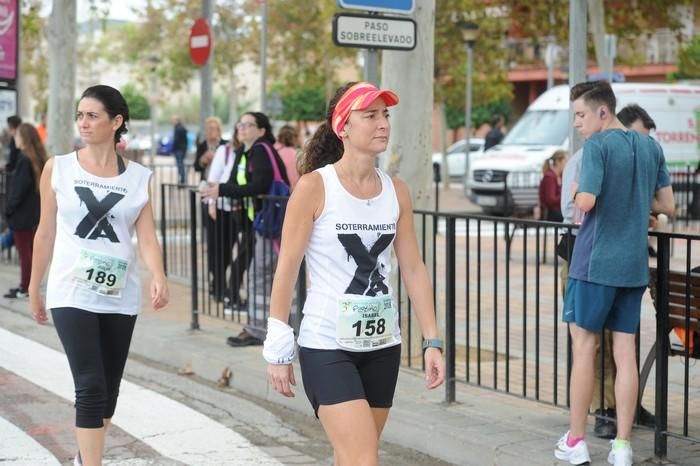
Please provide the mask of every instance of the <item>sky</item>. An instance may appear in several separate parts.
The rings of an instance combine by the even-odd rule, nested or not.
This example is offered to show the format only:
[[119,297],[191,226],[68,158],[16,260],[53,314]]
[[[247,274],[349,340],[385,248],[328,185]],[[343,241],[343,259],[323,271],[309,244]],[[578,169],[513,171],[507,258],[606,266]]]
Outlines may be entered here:
[[[147,2],[144,0],[120,0],[115,2],[109,1],[104,3],[109,4],[109,13],[108,17],[113,19],[132,20],[132,21],[138,18],[137,14],[131,11],[131,8],[136,7],[136,8],[144,6]],[[89,2],[86,0],[77,0],[77,6],[78,8],[77,15],[78,23],[89,19]]]
[[[120,0],[115,2],[111,1],[104,2],[100,5],[101,9],[103,4],[108,4],[110,9],[108,17],[114,19],[118,19],[134,21],[134,20],[138,19],[138,15],[131,11],[131,7],[142,7],[146,4],[146,0]],[[77,0],[77,21],[80,22],[86,21],[89,17],[89,0]],[[44,14],[46,15],[50,14],[52,1],[50,0],[44,0]]]

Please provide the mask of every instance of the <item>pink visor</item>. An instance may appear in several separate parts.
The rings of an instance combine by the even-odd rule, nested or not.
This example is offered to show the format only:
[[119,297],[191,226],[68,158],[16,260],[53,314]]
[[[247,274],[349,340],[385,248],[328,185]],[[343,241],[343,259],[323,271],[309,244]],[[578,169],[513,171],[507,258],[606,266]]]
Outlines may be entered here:
[[363,110],[370,106],[376,99],[381,97],[384,101],[387,107],[393,106],[399,103],[399,97],[392,91],[388,90],[381,90],[371,83],[365,82],[359,82],[347,90],[339,100],[335,107],[332,118],[332,128],[335,134],[340,138],[340,132],[343,128],[349,117],[351,112],[357,110]]

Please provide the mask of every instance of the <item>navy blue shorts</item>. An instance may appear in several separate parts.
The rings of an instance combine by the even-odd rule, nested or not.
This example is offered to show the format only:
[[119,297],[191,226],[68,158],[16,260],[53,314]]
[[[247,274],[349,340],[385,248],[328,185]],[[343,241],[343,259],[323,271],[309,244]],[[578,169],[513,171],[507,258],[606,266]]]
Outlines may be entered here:
[[330,405],[364,398],[372,408],[391,408],[398,376],[401,353],[401,344],[386,348],[365,352],[354,352],[342,350],[333,350],[315,349],[300,347],[299,356],[304,389],[317,417],[319,405]]
[[597,333],[605,328],[613,331],[632,334],[636,333],[639,327],[642,297],[647,287],[615,287],[598,284],[576,279],[569,278],[565,295],[562,321],[569,323],[573,323],[582,328]]

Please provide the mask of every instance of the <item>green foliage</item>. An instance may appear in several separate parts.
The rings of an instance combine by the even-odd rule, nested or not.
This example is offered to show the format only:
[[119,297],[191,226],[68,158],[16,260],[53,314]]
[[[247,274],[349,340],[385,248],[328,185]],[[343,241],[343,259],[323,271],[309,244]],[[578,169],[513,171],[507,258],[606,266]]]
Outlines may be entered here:
[[[603,0],[605,15],[604,22],[606,33],[617,34],[620,51],[629,51],[629,55],[623,54],[616,58],[617,63],[638,64],[639,56],[634,50],[640,36],[664,27],[677,32],[682,28],[682,15],[678,12],[678,7],[697,4],[697,0]],[[569,2],[560,0],[507,0],[502,3],[509,9],[512,20],[511,32],[515,32],[515,38],[529,39],[544,46],[546,38],[551,35],[558,44],[566,46],[568,42],[569,14]],[[589,57],[595,57],[595,49],[592,35],[589,34],[587,47]],[[513,55],[514,62],[520,63],[523,58]]]
[[213,97],[214,115],[219,118],[223,122],[228,122],[229,118],[230,108],[230,103],[228,97],[220,94],[215,94]]
[[150,107],[146,97],[141,93],[138,90],[133,84],[129,83],[124,86],[121,90],[122,94],[126,101],[129,108],[130,118],[134,120],[146,120],[150,118]]
[[21,5],[21,14],[20,23],[21,33],[20,52],[21,56],[19,73],[23,76],[33,76],[34,80],[30,82],[29,91],[37,103],[33,110],[35,114],[46,114],[48,105],[48,58],[46,54],[45,38],[42,30],[46,24],[46,20],[40,16],[42,5],[41,0],[22,0]]
[[[489,123],[493,117],[497,114],[503,115],[507,122],[510,118],[512,113],[511,101],[501,100],[499,101],[492,101],[482,105],[475,106],[472,110],[471,127],[477,128],[484,124]],[[465,109],[463,105],[462,107],[445,107],[447,125],[449,129],[455,129],[463,127],[465,123]]]
[[323,120],[325,112],[326,103],[324,90],[321,86],[307,87],[288,89],[286,93],[282,94],[283,111],[280,118],[289,121],[318,121]]
[[[158,2],[149,1],[141,11],[141,24],[129,24],[118,30],[106,35],[103,49],[112,51],[109,59],[114,62],[139,63],[143,65],[136,68],[135,78],[143,82],[149,75],[143,70],[149,70],[154,66],[148,59],[156,56],[159,61],[154,68],[162,91],[175,91],[182,90],[190,79],[199,69],[190,59],[188,38],[194,18],[201,16],[201,0],[163,0]],[[234,0],[221,0],[216,3],[211,25],[213,32],[213,65],[216,79],[230,81],[235,65],[245,59],[250,44],[254,43],[251,31],[243,26],[249,12],[241,7],[241,2]]]
[[334,90],[337,79],[335,73],[341,66],[353,68],[353,58],[357,55],[358,49],[336,47],[331,39],[332,21],[334,13],[341,11],[332,0],[318,1],[276,0],[268,5],[268,33],[269,75],[282,82],[290,89],[300,87],[318,87],[324,90],[325,97]]
[[671,74],[671,79],[696,79],[700,78],[700,36],[695,36],[691,42],[681,47],[678,56],[678,72]]
[[469,19],[479,25],[479,34],[473,49],[473,119],[478,117],[476,111],[480,107],[489,108],[499,102],[512,100],[512,86],[507,80],[506,51],[501,45],[510,22],[508,17],[503,18],[489,12],[484,2],[477,0],[442,0],[436,3],[435,46],[435,84],[434,93],[436,102],[446,103],[449,127],[453,128],[464,124],[464,112],[457,109],[464,109],[466,80],[466,51],[461,32],[460,22],[464,19],[463,12],[469,12]]

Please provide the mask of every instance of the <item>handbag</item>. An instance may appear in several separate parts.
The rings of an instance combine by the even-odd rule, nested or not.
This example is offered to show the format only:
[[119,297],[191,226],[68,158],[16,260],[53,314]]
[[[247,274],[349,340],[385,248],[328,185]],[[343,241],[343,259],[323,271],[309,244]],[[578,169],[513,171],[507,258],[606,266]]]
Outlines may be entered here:
[[564,232],[561,236],[559,241],[556,247],[556,254],[565,261],[570,262],[573,254],[574,247],[576,236],[568,232]]

